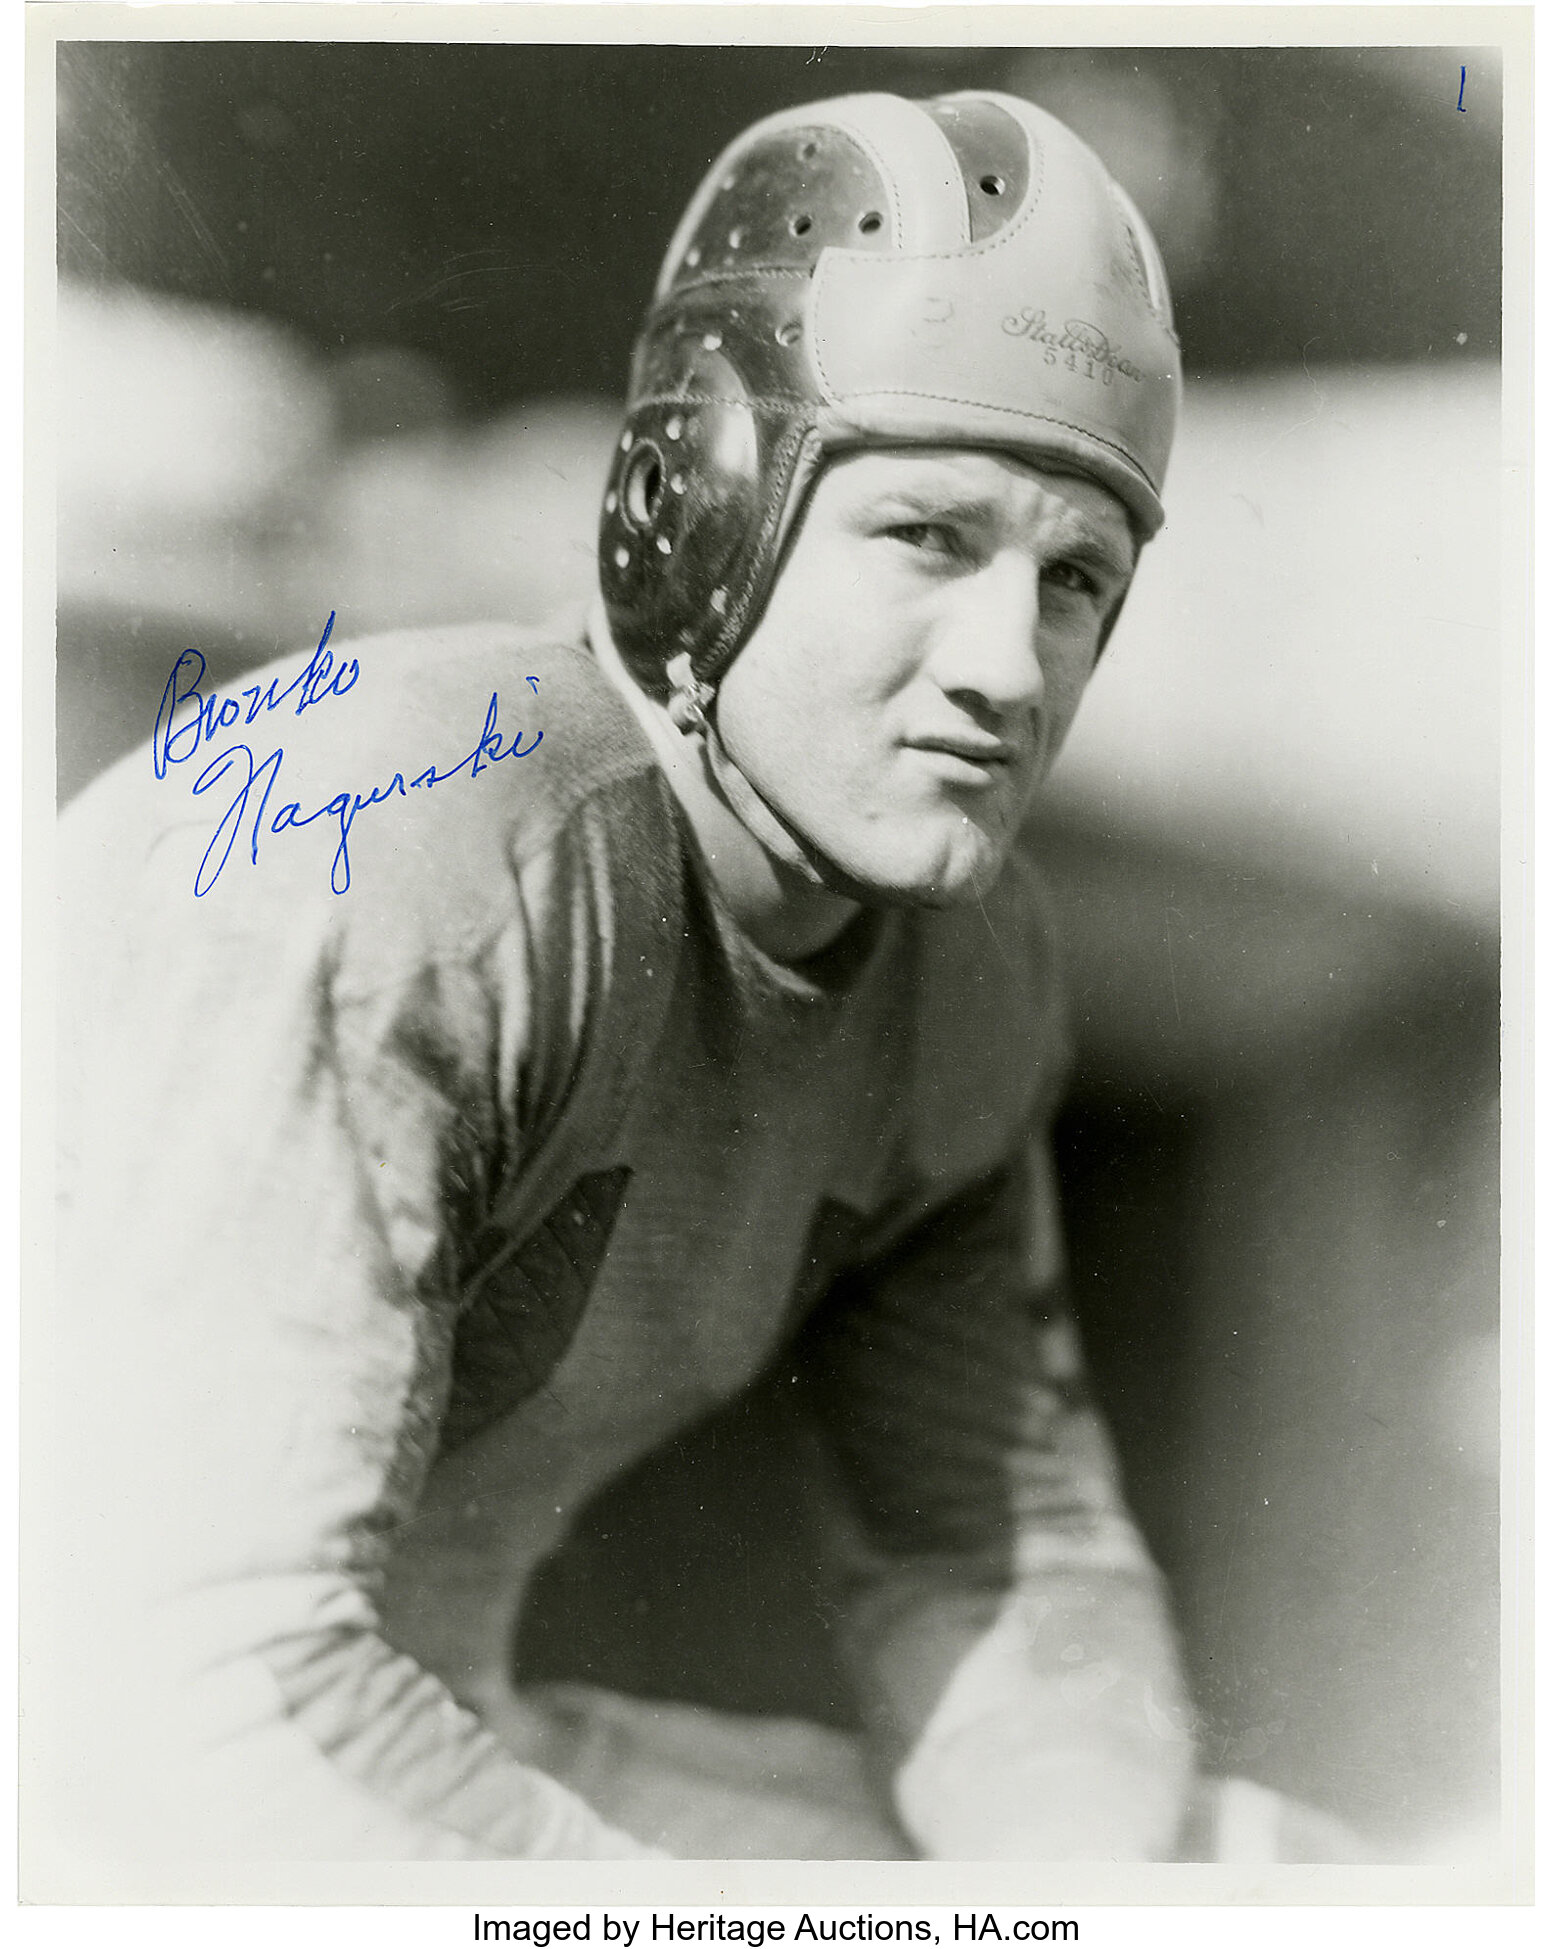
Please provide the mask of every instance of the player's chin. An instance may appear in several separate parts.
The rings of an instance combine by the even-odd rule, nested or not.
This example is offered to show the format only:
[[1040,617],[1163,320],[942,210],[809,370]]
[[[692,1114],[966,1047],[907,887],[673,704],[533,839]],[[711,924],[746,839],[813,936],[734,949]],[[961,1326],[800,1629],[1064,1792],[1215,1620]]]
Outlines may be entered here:
[[926,836],[922,844],[897,850],[890,858],[871,861],[865,877],[873,899],[881,904],[938,909],[951,908],[983,899],[1001,874],[1012,847],[1014,832],[991,832],[968,821]]

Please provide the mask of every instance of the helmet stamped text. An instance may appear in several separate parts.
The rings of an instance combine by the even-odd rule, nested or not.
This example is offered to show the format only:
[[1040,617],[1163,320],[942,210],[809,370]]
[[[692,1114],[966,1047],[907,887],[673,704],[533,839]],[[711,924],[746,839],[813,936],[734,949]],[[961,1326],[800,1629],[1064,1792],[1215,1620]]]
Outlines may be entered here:
[[1114,347],[1106,333],[1083,319],[1069,319],[1059,328],[1049,323],[1045,309],[1028,306],[1002,320],[1002,329],[1008,335],[1026,338],[1044,349],[1048,366],[1057,363],[1061,354],[1068,369],[1110,385],[1117,374],[1139,383],[1145,374]]

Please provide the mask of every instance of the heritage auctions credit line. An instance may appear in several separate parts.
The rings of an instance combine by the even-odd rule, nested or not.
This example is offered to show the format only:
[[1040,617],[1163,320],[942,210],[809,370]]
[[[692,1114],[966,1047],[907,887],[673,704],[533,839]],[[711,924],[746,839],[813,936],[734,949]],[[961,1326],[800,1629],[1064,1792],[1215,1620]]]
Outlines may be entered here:
[[550,1949],[560,1943],[608,1943],[623,1949],[649,1949],[677,1942],[739,1943],[753,1949],[780,1942],[969,1944],[983,1942],[1077,1942],[1080,1930],[1076,1918],[1035,1916],[1019,1910],[953,1910],[944,1929],[922,1916],[877,1916],[870,1912],[838,1914],[804,1909],[795,1923],[773,1916],[730,1914],[717,1910],[688,1915],[670,1909],[631,1916],[599,1910],[600,1934],[593,1936],[594,1911],[574,1917],[474,1915],[475,1941],[521,1943],[532,1949]]

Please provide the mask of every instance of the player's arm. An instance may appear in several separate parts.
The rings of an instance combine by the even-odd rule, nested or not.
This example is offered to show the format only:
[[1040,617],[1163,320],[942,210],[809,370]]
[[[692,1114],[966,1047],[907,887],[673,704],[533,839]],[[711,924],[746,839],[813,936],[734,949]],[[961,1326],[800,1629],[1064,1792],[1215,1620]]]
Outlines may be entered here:
[[906,1826],[926,1855],[950,1858],[1165,1859],[1173,1850],[1192,1766],[1189,1714],[1162,1582],[1126,1512],[1109,1443],[1085,1391],[1077,1343],[1064,1301],[1051,1194],[1037,1161],[1022,1157],[943,1204],[834,1292],[807,1341],[828,1531],[847,1586],[845,1645]]
[[37,1404],[50,1547],[33,1614],[42,1726],[33,1812],[77,1858],[337,1858],[590,1857],[647,1853],[553,1780],[513,1759],[442,1684],[384,1639],[376,1603],[384,1560],[435,1451],[458,1299],[449,1204],[477,1202],[490,1129],[490,1067],[479,1054],[503,1032],[490,994],[455,964],[350,995],[338,985],[340,905],[254,874],[224,907],[202,905],[150,869],[127,890],[101,819],[66,883],[83,891],[63,946],[61,1020],[66,1168],[60,1277]]

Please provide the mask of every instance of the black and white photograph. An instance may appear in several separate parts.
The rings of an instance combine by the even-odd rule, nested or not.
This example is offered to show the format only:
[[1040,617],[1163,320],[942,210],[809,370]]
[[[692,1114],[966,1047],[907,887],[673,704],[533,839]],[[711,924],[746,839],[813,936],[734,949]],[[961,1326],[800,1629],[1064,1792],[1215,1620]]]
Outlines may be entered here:
[[408,1863],[442,1902],[647,1900],[699,1884],[709,1900],[938,1901],[1355,1899],[1524,1902],[1529,1884],[1528,1377],[1526,918],[1529,10],[1077,9],[104,6],[31,9],[33,427],[28,759],[52,789],[35,950],[30,1150],[45,1181],[22,1284],[21,1895],[38,1904],[231,1902],[402,1901]]

